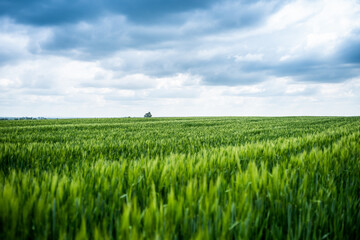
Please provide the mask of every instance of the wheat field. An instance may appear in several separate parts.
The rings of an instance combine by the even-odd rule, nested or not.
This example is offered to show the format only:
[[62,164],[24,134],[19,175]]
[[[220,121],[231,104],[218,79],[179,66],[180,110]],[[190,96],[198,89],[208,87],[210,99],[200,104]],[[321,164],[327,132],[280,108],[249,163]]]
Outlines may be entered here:
[[0,239],[360,239],[360,117],[211,117],[207,118],[153,118],[73,119],[12,121],[0,121]]

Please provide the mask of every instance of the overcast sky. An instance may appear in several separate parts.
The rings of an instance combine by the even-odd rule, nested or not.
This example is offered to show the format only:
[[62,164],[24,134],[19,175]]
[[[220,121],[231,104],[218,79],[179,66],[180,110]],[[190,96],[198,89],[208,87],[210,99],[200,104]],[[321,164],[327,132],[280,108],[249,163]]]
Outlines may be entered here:
[[107,117],[142,116],[149,111],[155,116],[242,116],[327,115],[360,115],[360,2],[355,0],[263,1],[241,1],[223,0],[217,1],[187,0],[0,0],[0,116],[89,117]]

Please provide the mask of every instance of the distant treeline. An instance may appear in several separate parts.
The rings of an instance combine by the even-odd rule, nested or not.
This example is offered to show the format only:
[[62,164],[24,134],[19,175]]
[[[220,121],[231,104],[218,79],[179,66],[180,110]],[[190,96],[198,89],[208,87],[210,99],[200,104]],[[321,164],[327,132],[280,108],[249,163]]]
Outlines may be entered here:
[[42,117],[0,117],[0,120],[43,120],[48,118]]

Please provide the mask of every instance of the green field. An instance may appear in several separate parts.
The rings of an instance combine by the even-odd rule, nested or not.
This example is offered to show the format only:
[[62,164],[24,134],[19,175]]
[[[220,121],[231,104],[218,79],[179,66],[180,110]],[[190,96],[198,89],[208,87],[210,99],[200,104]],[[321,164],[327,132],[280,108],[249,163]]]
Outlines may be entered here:
[[294,117],[272,118],[248,117],[213,118],[83,119],[7,121],[0,121],[0,239],[360,239],[360,117]]

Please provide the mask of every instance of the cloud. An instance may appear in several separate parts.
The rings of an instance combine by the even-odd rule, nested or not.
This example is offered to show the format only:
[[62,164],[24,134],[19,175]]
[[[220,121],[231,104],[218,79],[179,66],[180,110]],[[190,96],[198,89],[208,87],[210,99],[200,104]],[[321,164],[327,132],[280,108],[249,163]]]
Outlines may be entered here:
[[197,1],[186,0],[181,2],[173,0],[166,1],[154,0],[150,0],[144,1],[140,0],[124,1],[107,0],[101,1],[92,0],[88,1],[77,0],[71,1],[55,1],[41,0],[27,1],[19,0],[17,1],[5,0],[0,2],[0,14],[6,16],[14,18],[17,22],[22,23],[41,26],[48,25],[66,24],[81,21],[87,21],[92,20],[110,13],[124,15],[132,21],[144,23],[151,21],[155,21],[162,18],[167,15],[179,12],[182,12],[209,6],[214,1],[209,1],[195,0]]
[[[65,114],[71,115],[72,111],[82,113],[85,117],[97,112],[101,116],[111,113],[144,115],[143,111],[156,111],[165,115],[169,108],[184,109],[180,111],[170,111],[169,115],[175,115],[182,111],[182,115],[218,115],[274,113],[305,114],[307,105],[310,113],[322,112],[321,107],[334,105],[340,113],[345,108],[343,113],[356,112],[360,101],[357,97],[360,56],[360,4],[354,0],[344,0],[242,1],[226,0],[216,1],[190,0],[180,1],[140,0],[119,2],[111,0],[99,1],[47,1],[43,0],[27,1],[11,1],[5,0],[0,2],[0,88],[1,94],[0,113],[28,112],[28,103],[32,103],[37,113],[50,108],[46,101]],[[336,105],[334,95],[342,96]],[[302,109],[295,112],[292,108]]]
[[335,82],[342,82],[357,76],[359,75],[359,69],[352,66],[349,66],[343,63],[337,63],[325,61],[324,62],[307,59],[308,60],[291,62],[280,65],[273,68],[274,75],[279,76],[290,76],[299,81],[318,82],[330,83]]
[[12,33],[7,32],[6,21],[0,21],[1,26],[3,27],[0,27],[0,46],[2,46],[0,49],[0,66],[4,64],[8,64],[13,62],[20,58],[24,58],[27,54],[26,49],[28,42],[28,37],[24,34],[18,31],[18,29],[14,29],[14,32]]
[[[160,1],[131,1],[119,4],[114,3],[110,7],[104,3],[100,8],[104,14],[100,14],[96,19],[89,20],[85,19],[77,19],[64,25],[59,23],[51,26],[52,31],[50,36],[39,46],[46,52],[79,55],[86,58],[106,56],[120,50],[129,49],[162,49],[183,46],[189,44],[193,41],[198,42],[201,37],[215,34],[219,32],[225,32],[231,29],[244,29],[252,27],[265,21],[267,17],[281,6],[278,1],[270,1],[266,3],[261,1],[224,1],[220,2],[202,1],[190,1],[180,2],[176,1],[162,2],[162,4],[155,4]],[[118,7],[124,10],[115,11]],[[159,17],[162,21],[156,21]],[[180,4],[180,8],[175,7]],[[136,14],[132,12],[136,10]]]
[[358,68],[360,64],[360,28],[355,30],[354,30],[349,38],[344,41],[340,46],[337,53],[337,57],[346,63],[352,64],[356,64]]
[[85,18],[86,20],[97,17],[102,12],[98,10],[102,8],[100,2],[96,1],[58,1],[36,0],[32,1],[20,0],[15,1],[5,0],[0,2],[0,15],[12,18],[18,22],[21,23],[33,25],[41,25],[39,26],[61,24],[75,22]]
[[263,54],[259,54],[247,53],[248,54],[241,56],[243,55],[236,55],[234,56],[235,60],[235,61],[239,62],[244,61],[261,61],[263,57]]
[[[135,23],[144,25],[153,24],[163,24],[164,19],[175,23],[183,19],[182,13],[197,12],[210,9],[216,18],[220,18],[225,23],[232,25],[249,25],[250,23],[257,22],[262,19],[264,15],[268,14],[269,8],[264,11],[263,5],[269,5],[262,1],[240,1],[226,0],[222,1],[206,0],[185,0],[181,1],[173,0],[166,1],[158,0],[131,0],[120,1],[110,0],[98,1],[94,0],[86,1],[79,0],[69,1],[64,0],[60,1],[36,0],[30,1],[19,0],[15,1],[7,0],[3,0],[0,4],[0,16],[11,17],[19,23],[42,26],[51,26],[81,22],[82,21],[93,21],[107,15],[120,15],[124,16],[130,21]],[[271,7],[276,8],[282,6],[286,1],[271,1]]]
[[156,98],[166,98],[170,99],[175,98],[181,99],[188,98],[193,99],[199,96],[199,91],[193,88],[178,88],[176,89],[157,89],[153,90],[149,93],[149,97]]
[[145,89],[152,88],[156,86],[156,80],[153,79],[146,75],[142,74],[130,74],[132,75],[127,75],[121,78],[110,78],[110,79],[103,75],[96,75],[96,76],[93,81],[88,81],[84,83],[81,84],[82,87],[105,88],[127,89]]

